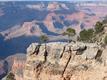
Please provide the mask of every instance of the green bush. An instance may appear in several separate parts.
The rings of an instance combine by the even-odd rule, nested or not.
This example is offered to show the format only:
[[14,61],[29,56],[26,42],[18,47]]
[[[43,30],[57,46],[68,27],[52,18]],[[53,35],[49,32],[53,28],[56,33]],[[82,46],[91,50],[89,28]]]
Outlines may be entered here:
[[95,28],[95,32],[98,33],[102,32],[104,28],[103,23],[99,21],[97,22],[96,23]]
[[94,34],[94,30],[93,29],[89,29],[87,30],[85,29],[81,31],[79,35],[80,37],[80,39],[79,40],[87,42],[91,42]]
[[41,35],[40,38],[40,42],[42,43],[46,43],[49,39],[47,35]]
[[75,29],[71,28],[67,28],[65,32],[62,33],[62,35],[67,35],[69,39],[68,41],[71,42],[71,40],[72,42],[71,37],[76,35],[76,33]]

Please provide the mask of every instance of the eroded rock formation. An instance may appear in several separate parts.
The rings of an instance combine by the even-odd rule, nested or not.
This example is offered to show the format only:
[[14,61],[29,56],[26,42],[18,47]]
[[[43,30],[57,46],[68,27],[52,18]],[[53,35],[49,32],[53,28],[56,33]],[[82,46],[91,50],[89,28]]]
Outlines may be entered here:
[[37,55],[35,50],[37,49],[38,43],[33,43],[28,47],[27,52],[27,58],[23,72],[24,77],[23,75],[24,80],[106,80],[106,75],[107,77],[106,70],[107,72],[106,68],[107,68],[105,64],[106,64],[106,60],[107,58],[102,56],[106,55],[106,49],[103,50],[100,46],[94,43],[84,43],[80,42],[72,43],[74,42],[67,44],[69,43],[63,42],[50,42],[52,43],[47,43],[47,60],[45,63],[44,60],[45,45],[43,43],[39,48],[39,52]]

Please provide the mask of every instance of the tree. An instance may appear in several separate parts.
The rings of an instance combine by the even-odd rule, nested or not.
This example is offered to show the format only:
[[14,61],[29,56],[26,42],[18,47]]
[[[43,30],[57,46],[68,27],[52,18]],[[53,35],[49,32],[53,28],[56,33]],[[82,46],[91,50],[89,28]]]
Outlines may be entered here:
[[104,39],[104,42],[107,46],[107,34]]
[[46,44],[49,39],[48,38],[46,35],[41,35],[40,38],[41,43],[45,43],[45,47],[44,58],[44,62],[48,61],[47,60],[47,54],[48,56],[47,47],[46,49],[47,45]]
[[7,75],[6,80],[16,80],[15,77],[15,75],[11,72]]
[[78,39],[86,42],[91,42],[94,34],[94,30],[93,29],[89,29],[87,30],[85,29],[83,30],[79,33],[80,39]]
[[46,35],[42,35],[41,34],[40,39],[42,43],[46,43],[48,41],[48,37]]
[[49,39],[48,40],[48,36],[44,35],[41,35],[40,38],[41,43],[45,43],[45,50],[46,48],[46,43]]
[[[74,29],[70,28],[67,28],[65,32],[64,31],[63,35],[67,35],[69,39],[68,41],[71,42],[71,38],[73,35],[74,37],[76,33]],[[69,57],[69,58],[66,64],[62,73],[62,78],[64,74],[68,65],[70,61],[73,56],[72,55],[72,51],[70,45],[69,48],[68,53],[70,54]],[[61,58],[64,52],[63,52],[60,57]],[[64,49],[65,51],[65,46]]]
[[95,28],[95,32],[98,33],[102,32],[104,28],[103,23],[99,21],[97,23],[96,21]]
[[67,28],[65,32],[63,32],[63,35],[67,35],[69,39],[68,41],[71,42],[71,38],[73,35],[74,37],[76,33],[74,29],[70,28]]

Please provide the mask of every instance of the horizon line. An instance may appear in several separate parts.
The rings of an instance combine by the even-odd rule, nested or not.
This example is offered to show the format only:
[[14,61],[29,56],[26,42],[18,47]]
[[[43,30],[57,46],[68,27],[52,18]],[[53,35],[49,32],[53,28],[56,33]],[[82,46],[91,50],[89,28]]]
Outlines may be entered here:
[[67,2],[67,1],[74,2],[107,2],[107,0],[0,0],[2,2],[6,1],[4,2],[8,1],[6,2],[11,1],[45,1],[43,2],[48,1],[54,1],[52,2],[56,1],[59,1],[64,2],[62,1]]

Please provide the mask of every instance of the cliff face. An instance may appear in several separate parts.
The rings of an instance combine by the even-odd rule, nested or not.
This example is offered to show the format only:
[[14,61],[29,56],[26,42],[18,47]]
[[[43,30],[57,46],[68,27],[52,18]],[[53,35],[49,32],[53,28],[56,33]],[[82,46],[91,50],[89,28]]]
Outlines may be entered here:
[[11,69],[12,73],[16,75],[15,76],[16,80],[23,80],[23,70],[25,65],[26,57],[25,59],[25,54],[20,55],[22,54],[19,55],[18,57],[16,54],[16,58],[15,56],[13,62]]
[[47,45],[46,49],[44,44],[38,46],[38,44],[37,43],[33,43],[28,47],[27,52],[27,59],[25,65],[25,67],[23,71],[23,80],[106,80],[107,75],[106,72],[107,67],[106,64],[106,56],[107,48],[105,49],[101,48],[99,45],[92,43],[85,43],[79,42],[73,43],[67,44],[69,43],[56,42],[52,42],[54,43],[47,43]]
[[3,60],[0,60],[0,79],[1,79],[7,74],[8,70],[8,65],[7,61]]
[[5,59],[4,60],[0,60],[0,80],[4,77],[5,77],[3,80],[7,80],[5,79],[6,77],[5,76],[10,72],[13,72],[11,73],[15,74],[15,76],[16,80],[24,80],[22,79],[23,77],[23,71],[26,59],[26,55],[23,53],[24,54],[19,53],[14,55],[9,56]]

